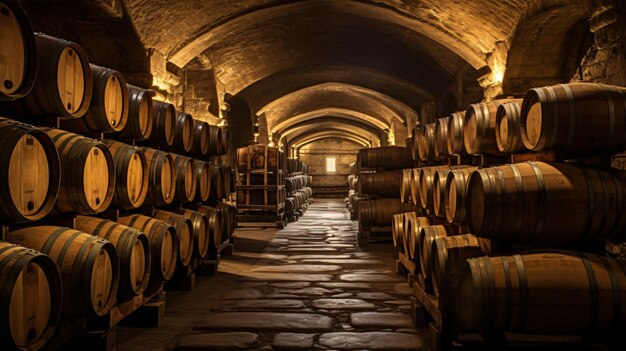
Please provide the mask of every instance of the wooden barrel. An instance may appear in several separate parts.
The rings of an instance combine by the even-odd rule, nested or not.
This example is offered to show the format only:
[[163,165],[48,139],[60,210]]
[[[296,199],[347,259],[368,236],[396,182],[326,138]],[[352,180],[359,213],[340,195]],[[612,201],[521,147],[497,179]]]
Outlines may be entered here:
[[171,149],[175,144],[177,135],[176,132],[176,125],[177,123],[175,107],[171,104],[157,100],[153,100],[153,116],[154,114],[152,132],[150,139],[166,149]]
[[434,191],[434,178],[436,170],[442,170],[451,168],[447,165],[440,166],[424,167],[420,168],[419,179],[419,188],[420,202],[421,206],[425,209],[434,210],[434,201],[433,197]]
[[361,173],[359,176],[359,193],[363,194],[376,195],[387,197],[400,197],[400,194],[402,182],[402,170],[395,170],[393,171],[385,171],[373,173]]
[[114,245],[118,255],[120,268],[119,286],[117,292],[118,303],[126,301],[144,292],[149,281],[151,268],[151,256],[149,239],[144,233],[132,228],[109,220],[84,216],[77,216],[75,220],[75,229],[94,235],[109,241]]
[[435,224],[427,218],[429,217],[422,217],[415,214],[413,215],[408,215],[405,222],[406,244],[406,250],[408,253],[408,257],[412,260],[419,264],[419,250],[418,245],[422,227],[433,225]]
[[434,138],[434,155],[436,159],[448,156],[448,126],[450,117],[444,117],[438,119],[435,125]]
[[146,234],[149,241],[151,257],[151,265],[149,282],[144,292],[144,296],[150,296],[161,288],[163,282],[172,278],[175,272],[179,249],[179,243],[174,228],[170,225],[166,223],[144,215],[130,215],[132,216],[120,217],[118,223],[135,229]]
[[216,250],[220,245],[222,241],[222,230],[221,226],[222,222],[221,213],[218,209],[204,205],[199,205],[196,210],[200,213],[204,214],[208,218],[209,230],[209,247],[210,247],[209,251],[214,254],[216,254]]
[[179,251],[178,258],[179,258],[178,262],[181,266],[185,267],[189,265],[194,253],[194,234],[192,221],[184,216],[171,212],[160,210],[155,210],[154,214],[154,218],[170,225],[174,228],[174,231],[177,238]]
[[222,144],[223,140],[222,133],[222,129],[217,126],[211,125],[210,124],[209,129],[210,155],[214,156],[216,155],[220,155],[224,147]]
[[[32,90],[22,98],[5,104],[5,112],[11,115],[29,118],[33,117],[48,116],[68,118],[78,118],[83,116],[89,107],[92,95],[92,79],[87,55],[80,46],[74,43],[42,34],[36,33],[35,37],[37,57],[37,75]],[[13,42],[10,49],[14,48]]]
[[177,184],[177,174],[173,158],[171,154],[150,148],[141,148],[146,158],[148,165],[148,192],[144,204],[149,205],[163,206],[173,202],[175,196]]
[[514,100],[510,99],[502,99],[474,104],[470,105],[465,113],[463,130],[464,136],[463,138],[466,152],[470,154],[479,154],[502,155],[497,145],[496,138],[496,113],[498,108],[502,103],[514,101],[521,102],[521,99]]
[[105,315],[114,304],[119,282],[119,260],[115,248],[110,242],[89,234],[63,227],[47,226],[38,226],[13,231],[8,233],[7,238],[10,242],[37,250],[49,256],[56,264],[61,273],[63,296],[62,308],[64,316],[80,316],[93,317]]
[[592,83],[570,83],[529,90],[524,98],[521,109],[521,122],[522,140],[526,148],[533,150],[556,149],[565,151],[569,154],[612,153],[622,152],[626,147],[626,88]]
[[288,214],[293,214],[296,209],[298,208],[297,199],[296,197],[287,197],[285,200],[285,213]]
[[467,182],[471,173],[477,169],[476,167],[465,167],[451,170],[447,175],[446,179],[444,196],[445,200],[445,216],[448,222],[454,224],[465,224],[466,220],[466,187]]
[[183,112],[176,112],[175,141],[172,150],[177,151],[183,153],[189,153],[193,151],[194,144],[193,144],[195,137],[194,121],[191,115]]
[[[47,256],[34,250],[0,241],[0,305],[5,306],[0,317],[0,345],[1,349],[20,350],[34,350],[41,349],[47,342],[53,334],[60,316],[62,299],[62,285],[60,275],[54,262]],[[1,2],[0,6],[5,6]]]
[[400,198],[403,203],[412,203],[411,182],[412,173],[412,169],[404,169],[402,172],[402,178],[400,190]]
[[194,130],[193,153],[197,155],[205,157],[210,155],[211,148],[210,141],[210,127],[208,123],[203,121],[198,120],[194,120]]
[[396,249],[401,252],[405,252],[404,241],[404,235],[405,237],[404,228],[405,217],[404,213],[401,213],[392,215],[392,236],[393,244]]
[[222,186],[222,198],[228,198],[233,189],[232,190],[233,186],[232,181],[233,183],[232,174],[232,170],[230,166],[220,166],[220,170],[222,174],[221,177],[223,183]]
[[410,150],[404,147],[394,146],[388,146],[384,147],[359,149],[358,162],[361,168],[373,168],[379,170],[394,170],[414,167],[414,163],[412,159]]
[[54,208],[56,212],[63,213],[75,212],[82,214],[93,214],[101,212],[107,209],[113,198],[115,187],[115,169],[112,154],[106,145],[96,140],[57,129],[46,128],[42,129],[51,137],[59,153],[61,164],[60,190]]
[[210,229],[209,220],[207,216],[200,212],[187,209],[183,209],[182,215],[187,219],[191,220],[192,224],[194,241],[194,246],[193,257],[204,259],[209,257],[209,249],[211,232]]
[[436,123],[428,123],[420,130],[420,134],[418,134],[418,152],[419,160],[423,161],[434,160],[435,158],[435,131]]
[[448,121],[448,125],[447,129],[448,133],[447,144],[448,154],[453,155],[465,155],[466,153],[464,143],[464,123],[465,111],[459,111],[451,114]]
[[211,174],[211,165],[207,162],[195,160],[195,164],[196,182],[197,182],[196,189],[196,193],[195,200],[197,201],[204,202],[208,201],[211,196],[212,179]]
[[222,236],[221,241],[223,242],[229,239],[234,232],[237,224],[237,214],[236,209],[234,206],[221,202],[215,207],[220,210],[223,222],[222,223]]
[[409,184],[411,192],[411,196],[412,202],[414,205],[421,206],[419,180],[420,168],[412,168],[411,171],[410,182]]
[[442,238],[454,235],[454,231],[449,226],[443,225],[433,225],[431,226],[426,226],[421,228],[421,232],[418,237],[419,240],[417,245],[419,251],[420,271],[425,281],[430,283],[432,278],[433,264],[432,247],[435,240],[439,238]]
[[149,138],[152,133],[152,130],[154,122],[154,110],[152,98],[149,90],[144,89],[128,84],[126,84],[128,94],[129,110],[125,126],[117,135],[121,138],[140,140],[145,140]]
[[35,81],[37,69],[37,56],[35,39],[31,25],[24,11],[17,0],[2,0],[0,3],[0,10],[4,16],[4,20],[1,26],[2,36],[0,39],[0,57],[4,57],[0,65],[0,93],[0,101],[7,101],[25,96],[32,88]]
[[626,294],[626,264],[622,261],[595,255],[577,252],[555,250],[553,251],[538,251],[508,256],[494,257],[481,257],[468,260],[469,270],[456,297],[464,301],[476,301],[471,304],[463,304],[462,310],[455,313],[458,325],[462,328],[486,331],[498,330],[530,334],[575,335],[622,331],[626,329],[626,310],[621,302]]
[[211,199],[222,199],[226,191],[223,187],[223,184],[221,167],[216,165],[210,165],[211,187]]
[[0,168],[6,170],[6,176],[0,178],[0,219],[10,221],[32,221],[41,219],[49,213],[53,206],[59,190],[61,172],[59,156],[52,140],[46,133],[39,129],[8,119],[0,118],[0,146]]
[[614,242],[626,242],[626,218],[622,207],[626,200],[626,179],[621,172],[611,172],[590,168],[584,168],[562,163],[529,162],[478,170],[470,176],[467,187],[467,197],[468,201],[466,206],[468,225],[473,234],[492,239],[497,238],[513,242],[543,245],[552,245],[583,242],[604,239]]
[[368,200],[360,201],[358,207],[358,217],[359,225],[363,227],[369,227],[376,226],[387,227],[392,225],[392,215],[400,213],[414,211],[415,207],[412,205],[403,204],[398,198],[384,198],[382,199]]
[[92,131],[101,131],[107,133],[118,132],[124,129],[129,115],[129,98],[125,78],[121,73],[104,67],[97,66],[92,64],[90,66],[93,82],[93,89],[91,103],[89,108],[85,115],[81,119],[74,121],[70,121],[71,125],[80,124],[77,129],[72,129],[79,132]]
[[218,155],[224,155],[228,153],[229,149],[229,132],[227,128],[220,128],[221,130],[221,141],[218,145]]
[[197,179],[195,168],[195,160],[188,157],[175,154],[171,154],[174,158],[174,167],[176,171],[176,191],[175,196],[176,200],[183,202],[192,202],[196,195]]
[[517,101],[511,101],[500,105],[497,109],[496,116],[496,140],[499,151],[503,153],[514,153],[525,149],[525,148],[522,142],[521,131],[521,120],[520,103]]
[[110,150],[113,156],[115,168],[116,183],[113,203],[118,207],[122,209],[135,209],[141,206],[144,202],[148,193],[149,183],[149,173],[148,164],[144,152],[139,148],[115,141],[106,139],[104,142]]
[[450,166],[450,168],[445,168],[436,170],[433,179],[433,202],[434,214],[438,217],[446,218],[446,209],[448,205],[447,203],[448,199],[447,200],[446,192],[447,178],[449,173],[456,170],[460,170],[468,168],[475,169],[471,167],[466,165],[458,165],[454,166]]
[[251,170],[266,169],[270,171],[273,169],[277,169],[279,165],[279,160],[282,156],[282,153],[275,147],[270,147],[263,145],[252,145],[240,148],[237,150],[238,170]]

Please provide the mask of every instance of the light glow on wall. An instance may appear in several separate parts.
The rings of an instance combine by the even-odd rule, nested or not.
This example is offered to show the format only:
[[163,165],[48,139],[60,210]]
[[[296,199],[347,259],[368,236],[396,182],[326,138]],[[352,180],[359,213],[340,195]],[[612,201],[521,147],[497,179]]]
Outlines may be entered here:
[[334,157],[328,157],[326,160],[326,169],[327,173],[335,173],[336,171],[336,158]]

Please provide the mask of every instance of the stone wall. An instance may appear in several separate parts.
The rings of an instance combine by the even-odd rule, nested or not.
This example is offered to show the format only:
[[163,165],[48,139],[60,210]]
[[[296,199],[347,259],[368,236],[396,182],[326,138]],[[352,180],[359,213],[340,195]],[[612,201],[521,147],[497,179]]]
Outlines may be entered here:
[[[338,187],[345,187],[344,197],[347,192],[347,178],[350,173],[349,164],[356,161],[358,150],[362,147],[357,144],[348,141],[335,138],[317,140],[305,146],[300,149],[300,159],[311,166],[310,174],[313,176],[313,188]],[[326,172],[326,159],[329,157],[336,157],[336,171],[333,175]]]

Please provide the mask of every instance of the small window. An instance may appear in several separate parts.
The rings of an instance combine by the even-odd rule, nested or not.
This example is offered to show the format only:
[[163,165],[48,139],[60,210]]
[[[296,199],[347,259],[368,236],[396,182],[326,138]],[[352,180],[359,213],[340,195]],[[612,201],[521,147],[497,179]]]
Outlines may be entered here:
[[326,167],[327,173],[332,173],[336,172],[336,159],[334,158],[327,158],[326,161]]

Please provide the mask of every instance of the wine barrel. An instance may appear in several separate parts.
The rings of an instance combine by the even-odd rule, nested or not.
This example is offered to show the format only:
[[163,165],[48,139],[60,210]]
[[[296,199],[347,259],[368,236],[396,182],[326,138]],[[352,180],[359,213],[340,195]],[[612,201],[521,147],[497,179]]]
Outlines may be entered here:
[[541,245],[552,245],[574,243],[603,239],[615,242],[626,242],[626,218],[622,207],[626,200],[626,179],[622,173],[605,171],[592,168],[584,168],[562,163],[529,162],[520,164],[513,164],[475,171],[470,177],[468,183],[466,213],[470,230],[475,235],[492,239],[496,238],[514,242]]
[[445,166],[440,166],[424,167],[420,168],[419,179],[419,188],[420,202],[421,206],[425,209],[434,210],[434,201],[433,197],[434,191],[434,176],[436,171],[439,170],[450,169],[450,166],[444,165]]
[[411,154],[412,158],[415,162],[419,160],[419,144],[421,139],[419,137],[422,132],[423,126],[421,125],[415,125],[415,126],[412,131],[412,137],[410,141],[410,143],[407,147],[411,149]]
[[204,202],[208,201],[211,196],[212,179],[211,172],[211,165],[207,162],[195,160],[196,185],[196,191],[195,200],[197,201]]
[[211,199],[217,200],[223,198],[226,191],[223,187],[223,184],[221,167],[216,165],[210,165],[211,188]]
[[208,217],[202,213],[184,208],[182,215],[186,218],[192,221],[194,248],[193,255],[194,257],[204,259],[209,257],[209,253],[210,237],[211,235],[209,221]]
[[54,208],[56,212],[63,213],[75,212],[82,214],[93,214],[101,212],[107,209],[113,198],[115,187],[115,169],[112,155],[107,146],[99,141],[57,129],[46,128],[42,129],[51,137],[59,153],[61,164],[60,190]]
[[400,198],[403,203],[412,203],[411,181],[413,169],[404,169],[402,175],[402,180],[400,190]]
[[423,161],[434,160],[435,158],[435,129],[436,123],[428,123],[420,130],[420,134],[418,134],[418,152],[419,160]]
[[229,149],[229,142],[230,136],[229,132],[227,128],[220,128],[221,130],[221,134],[218,134],[221,136],[221,140],[219,144],[216,146],[220,147],[218,149],[218,155],[224,155],[228,153]]
[[106,139],[104,142],[110,150],[113,156],[115,168],[116,183],[113,201],[116,206],[122,209],[135,209],[141,206],[144,202],[148,193],[149,181],[149,173],[148,164],[144,152],[140,149],[136,147],[112,140]]
[[174,158],[174,167],[176,171],[176,189],[175,196],[178,201],[185,202],[191,202],[195,197],[196,193],[197,179],[195,169],[195,160],[188,157],[175,154],[171,154]]
[[210,154],[210,155],[215,156],[220,155],[224,147],[222,144],[223,140],[222,133],[222,129],[217,126],[211,125],[210,124],[209,129]]
[[233,185],[232,168],[229,166],[220,166],[220,170],[222,174],[221,177],[223,183],[222,186],[222,198],[228,198],[230,194],[232,191]]
[[570,83],[528,90],[524,98],[521,109],[521,122],[522,140],[526,148],[537,151],[547,149],[559,149],[570,154],[613,153],[622,152],[626,147],[626,88],[592,83]]
[[119,72],[103,67],[98,66],[91,64],[90,66],[93,82],[93,89],[90,107],[84,116],[80,119],[68,121],[65,125],[68,125],[71,130],[81,133],[92,131],[99,131],[107,133],[119,132],[124,129],[127,122],[129,111],[129,101],[128,92],[124,76]]
[[194,120],[194,132],[193,151],[196,155],[200,156],[205,157],[210,155],[211,148],[210,141],[210,127],[208,123],[203,121],[198,120]]
[[152,130],[154,122],[154,110],[152,98],[149,90],[144,89],[128,84],[126,84],[128,94],[129,110],[125,126],[117,134],[120,138],[140,140],[145,140],[149,138],[152,133]]
[[414,167],[414,163],[411,157],[410,150],[404,147],[394,146],[388,146],[384,147],[359,149],[358,162],[361,168],[373,168],[379,170],[394,170]]
[[393,171],[385,171],[373,173],[361,173],[359,176],[359,193],[362,194],[377,195],[385,197],[400,197],[400,194],[402,182],[402,170],[395,170]]
[[222,236],[221,241],[223,242],[229,239],[234,232],[237,224],[237,215],[236,208],[228,204],[221,202],[216,207],[221,213],[223,222],[222,223]]
[[279,160],[282,156],[282,153],[275,147],[270,147],[263,145],[250,145],[250,146],[239,148],[237,151],[238,169],[241,171],[260,169],[266,169],[269,171],[279,168]]
[[120,272],[119,285],[117,292],[117,303],[127,301],[138,295],[142,294],[145,290],[149,281],[151,266],[151,259],[150,244],[147,236],[143,233],[133,228],[104,219],[85,216],[76,216],[75,223],[75,229],[94,235],[109,241],[114,245],[119,257]]
[[[92,79],[87,55],[80,46],[72,42],[37,33],[35,37],[37,60],[37,69],[33,70],[33,66],[28,74],[37,72],[34,84],[31,90],[22,98],[3,104],[3,112],[9,115],[29,118],[47,116],[67,118],[78,118],[83,116],[89,107],[92,95]],[[12,42],[11,51],[16,47]]]
[[204,205],[199,205],[196,210],[201,213],[208,217],[209,225],[210,241],[209,245],[210,249],[209,251],[215,254],[217,249],[221,244],[222,240],[222,230],[221,226],[222,222],[221,213],[218,209]]
[[431,226],[426,226],[421,228],[421,232],[418,237],[418,241],[417,245],[419,251],[420,271],[426,282],[430,282],[432,278],[433,264],[432,247],[435,240],[439,238],[442,238],[454,235],[454,231],[449,226],[443,225],[433,225]]
[[0,146],[0,169],[7,170],[4,177],[0,177],[0,220],[15,221],[33,221],[41,219],[49,213],[53,206],[59,190],[61,173],[59,156],[52,140],[46,133],[39,129],[8,119],[0,118]]
[[296,209],[298,206],[296,197],[287,197],[285,200],[285,213],[288,214],[293,214]]
[[434,155],[436,159],[448,156],[448,124],[451,117],[444,117],[438,119],[435,125],[434,138]]
[[439,217],[446,218],[446,209],[448,205],[447,202],[446,190],[447,178],[449,173],[455,170],[459,170],[468,168],[472,167],[465,165],[458,165],[454,166],[450,166],[450,168],[445,168],[436,170],[433,179],[433,204],[434,212],[435,216]]
[[415,207],[412,205],[402,204],[400,200],[396,198],[385,198],[381,199],[369,200],[360,201],[358,207],[358,217],[359,225],[363,227],[381,226],[391,226],[392,220],[392,215],[400,213],[414,211]]
[[177,236],[173,227],[167,223],[142,215],[130,215],[132,216],[120,217],[118,223],[135,229],[146,234],[148,238],[150,247],[151,258],[150,279],[144,292],[144,296],[151,296],[161,288],[163,282],[172,278],[175,272],[179,249]]
[[520,103],[517,101],[511,101],[500,105],[497,109],[496,116],[496,140],[499,151],[503,153],[514,153],[525,149],[525,148],[522,142],[521,131],[521,120]]
[[419,186],[419,180],[420,168],[412,168],[411,171],[410,181],[409,186],[410,186],[412,203],[415,205],[420,206],[421,204]]
[[393,244],[396,249],[401,252],[405,252],[404,241],[404,235],[405,237],[404,228],[405,217],[404,213],[401,213],[392,215],[392,236]]
[[504,103],[513,101],[521,103],[521,99],[503,99],[473,104],[469,106],[464,117],[463,130],[464,136],[463,138],[466,152],[469,154],[479,154],[502,155],[497,145],[496,138],[496,113],[499,106]]
[[621,302],[626,294],[626,264],[619,260],[578,252],[554,250],[555,251],[540,251],[501,257],[481,257],[468,260],[469,269],[456,296],[463,301],[475,301],[475,303],[462,304],[462,310],[455,312],[456,321],[459,328],[485,331],[496,330],[529,334],[559,334],[576,335],[618,331],[626,329],[626,310]]
[[183,267],[189,266],[194,253],[194,234],[192,221],[184,216],[171,212],[160,210],[155,210],[154,215],[154,219],[167,223],[173,227],[178,243],[179,252],[178,257],[179,258],[178,263]]
[[174,199],[177,186],[177,174],[173,158],[171,154],[150,148],[141,148],[146,158],[148,165],[148,192],[144,204],[160,206],[171,204]]
[[[60,275],[54,262],[47,256],[34,250],[0,241],[0,305],[5,306],[0,317],[0,348],[14,350],[34,350],[41,349],[47,342],[53,334],[60,316],[62,299],[62,285]],[[1,7],[6,3],[0,3]]]
[[175,140],[174,144],[172,148],[173,151],[178,151],[182,153],[189,153],[193,151],[194,144],[193,144],[195,136],[194,121],[191,115],[183,112],[176,112]]
[[175,107],[169,103],[157,100],[153,100],[153,116],[154,114],[152,132],[150,139],[157,143],[164,148],[171,149],[175,144],[177,135],[176,132],[176,127],[177,123]]
[[119,261],[117,253],[113,245],[106,240],[68,228],[51,226],[38,226],[12,231],[7,234],[8,241],[37,250],[49,256],[56,264],[61,273],[63,296],[62,308],[64,316],[80,316],[93,317],[105,315],[114,304],[119,282]]
[[464,123],[465,111],[460,112],[456,112],[451,114],[448,121],[448,128],[447,126],[448,133],[447,144],[448,154],[453,155],[465,155],[466,153],[464,143]]
[[32,88],[35,82],[37,70],[37,54],[34,34],[30,22],[18,1],[12,0],[2,0],[0,3],[0,9],[5,18],[2,24],[1,30],[3,34],[0,40],[0,57],[4,57],[0,65],[0,81],[3,82],[0,86],[0,101],[7,101],[25,96]]
[[[409,259],[413,260],[416,264],[419,264],[419,256],[420,254],[418,246],[420,236],[422,227],[433,225],[436,224],[427,217],[418,216],[416,213],[413,215],[407,215],[405,223],[406,243],[405,247],[408,254]],[[416,270],[420,268],[416,266]]]
[[465,207],[467,182],[471,173],[477,169],[476,167],[465,167],[451,170],[446,177],[445,192],[444,196],[445,200],[445,216],[448,222],[454,224],[464,224],[466,221],[466,212]]

